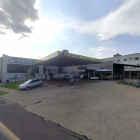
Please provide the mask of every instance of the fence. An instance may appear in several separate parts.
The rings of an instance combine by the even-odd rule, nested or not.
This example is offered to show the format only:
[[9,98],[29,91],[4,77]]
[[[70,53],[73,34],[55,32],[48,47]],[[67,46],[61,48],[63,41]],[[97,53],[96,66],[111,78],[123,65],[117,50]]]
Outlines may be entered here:
[[140,77],[134,78],[136,77],[131,77],[133,78],[124,78],[124,80],[127,84],[132,85],[139,86],[140,81]]

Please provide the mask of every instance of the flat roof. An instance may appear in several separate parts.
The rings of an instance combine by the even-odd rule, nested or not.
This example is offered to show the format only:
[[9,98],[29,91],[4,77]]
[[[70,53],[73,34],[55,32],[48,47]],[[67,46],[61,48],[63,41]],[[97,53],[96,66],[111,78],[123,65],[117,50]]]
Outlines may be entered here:
[[75,54],[69,53],[68,54],[68,50],[65,50],[61,51],[57,51],[37,61],[36,61],[34,65],[39,65],[54,66],[64,66],[62,67],[68,66],[72,66],[72,65],[76,66],[81,65],[92,64],[103,63],[103,60],[102,59],[98,59],[85,56]]
[[96,67],[88,67],[85,69],[90,70],[94,70],[100,72],[104,71],[105,72],[109,71],[113,71],[113,69],[103,69]]
[[94,67],[87,67],[87,70],[97,70],[102,68]]
[[114,55],[116,55],[115,53],[113,56],[113,57],[103,58],[103,59],[114,58],[120,57],[121,56],[121,57],[123,57],[131,55],[140,55],[140,53],[134,53],[132,54],[128,54],[124,55],[118,54],[120,55],[120,56],[119,56],[114,57],[115,56]]
[[127,64],[120,62],[113,61],[113,64],[115,64],[127,66],[140,67],[139,65],[129,64]]
[[113,72],[113,69],[98,69],[94,71],[103,72],[101,71],[106,72]]

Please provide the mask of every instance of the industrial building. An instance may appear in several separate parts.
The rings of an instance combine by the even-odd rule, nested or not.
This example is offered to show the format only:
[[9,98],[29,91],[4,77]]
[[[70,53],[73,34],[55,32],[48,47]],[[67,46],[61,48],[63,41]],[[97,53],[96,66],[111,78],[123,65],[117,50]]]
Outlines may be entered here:
[[125,74],[127,78],[135,77],[139,77],[140,69],[140,53],[137,53],[125,55],[121,55],[118,53],[116,54],[112,57],[107,58],[103,59],[103,63],[104,62],[112,61],[118,63],[129,64],[133,66],[125,66],[124,69],[124,74]]

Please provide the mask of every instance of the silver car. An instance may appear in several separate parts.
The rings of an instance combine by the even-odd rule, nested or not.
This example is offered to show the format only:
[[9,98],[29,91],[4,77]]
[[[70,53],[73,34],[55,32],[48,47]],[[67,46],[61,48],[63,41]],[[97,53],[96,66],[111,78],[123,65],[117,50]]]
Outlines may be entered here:
[[29,90],[31,88],[39,86],[43,86],[43,82],[39,79],[31,79],[33,80],[29,80],[24,83],[20,85],[19,85],[18,89],[25,89]]

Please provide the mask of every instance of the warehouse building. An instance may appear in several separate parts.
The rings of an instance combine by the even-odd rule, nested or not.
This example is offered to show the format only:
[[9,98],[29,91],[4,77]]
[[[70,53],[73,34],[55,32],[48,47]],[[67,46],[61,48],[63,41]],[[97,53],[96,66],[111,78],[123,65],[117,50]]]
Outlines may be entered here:
[[[137,53],[125,55],[121,55],[118,53],[116,54],[112,57],[107,58],[103,59],[103,62],[114,61],[112,62],[118,63],[129,64],[132,66],[125,66],[124,69],[124,74],[125,74],[127,78],[135,77],[139,77],[140,75],[139,76],[140,70],[140,66],[139,68],[140,64],[140,53]],[[133,66],[134,65],[136,66]]]

